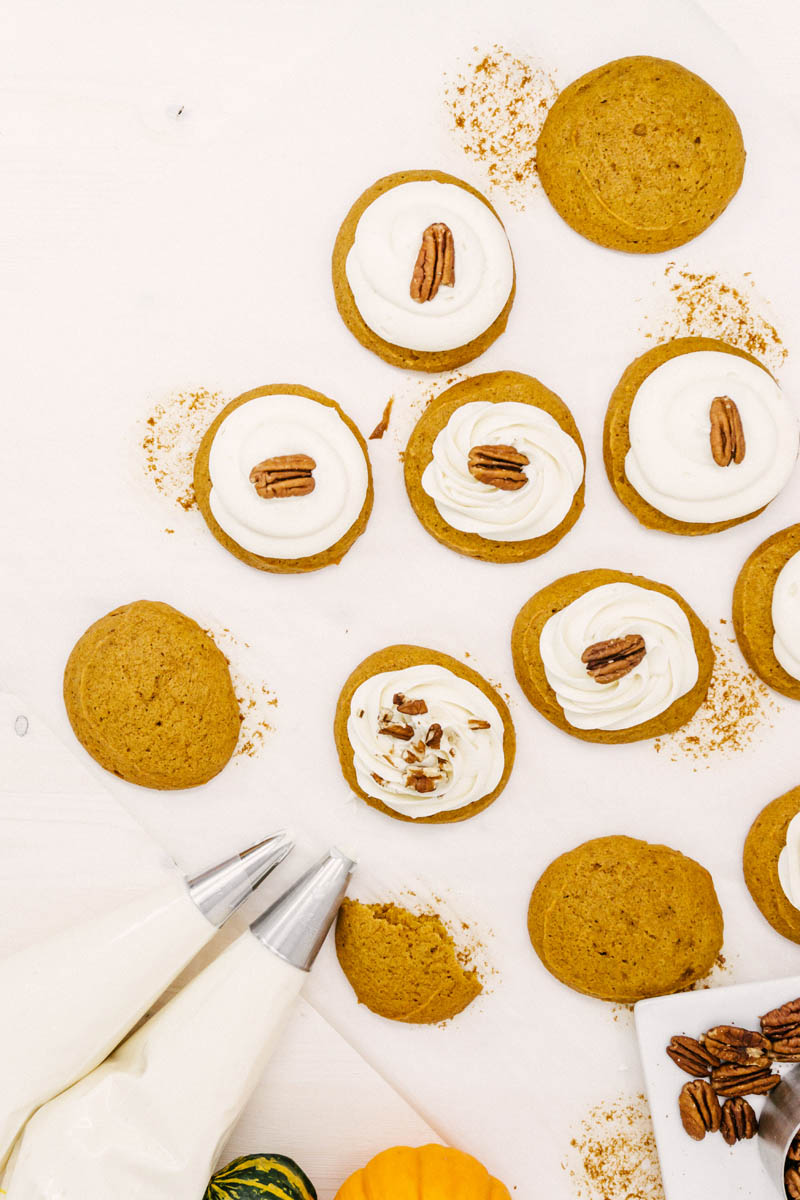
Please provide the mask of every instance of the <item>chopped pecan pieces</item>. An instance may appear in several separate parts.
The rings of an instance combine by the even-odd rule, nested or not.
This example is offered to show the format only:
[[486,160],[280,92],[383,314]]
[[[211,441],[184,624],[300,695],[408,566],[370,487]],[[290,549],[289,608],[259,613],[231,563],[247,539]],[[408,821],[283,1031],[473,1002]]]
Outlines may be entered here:
[[413,271],[410,288],[411,299],[421,303],[433,299],[437,294],[440,286],[453,287],[455,282],[454,261],[455,252],[453,234],[447,225],[441,222],[437,222],[430,225],[423,233],[421,246]]
[[487,445],[471,447],[468,456],[468,470],[473,477],[480,482],[494,486],[500,490],[520,490],[529,480],[523,468],[529,464],[529,457],[508,445]]
[[758,1129],[758,1121],[754,1111],[750,1104],[744,1098],[731,1098],[726,1101],[722,1108],[720,1130],[725,1141],[730,1147],[740,1141],[751,1139],[756,1133]]
[[622,678],[637,666],[645,656],[646,648],[643,636],[636,634],[632,634],[624,637],[610,639],[592,644],[581,654],[581,660],[586,666],[587,671],[599,684],[607,684]]
[[750,1095],[765,1095],[780,1083],[780,1075],[771,1074],[768,1067],[746,1065],[724,1064],[711,1071],[711,1085],[715,1092],[726,1097],[736,1097]]
[[726,396],[714,398],[710,408],[710,442],[713,459],[718,466],[725,467],[732,463],[739,464],[745,458],[746,444],[740,414],[735,402]]
[[788,1167],[785,1172],[784,1181],[787,1194],[792,1200],[800,1200],[800,1171],[795,1167]]
[[482,730],[491,728],[491,723],[485,720],[476,718],[470,718],[467,723],[470,730]]
[[707,1031],[700,1039],[704,1047],[719,1059],[723,1063],[768,1067],[772,1059],[770,1042],[763,1034],[735,1026],[717,1026]]
[[707,1132],[715,1132],[720,1129],[721,1119],[721,1109],[716,1095],[707,1081],[696,1079],[685,1084],[681,1091],[679,1099],[679,1110],[683,1127],[689,1136],[698,1141],[703,1140]]
[[671,1039],[665,1052],[679,1068],[687,1073],[696,1077],[708,1076],[712,1068],[719,1065],[719,1059],[696,1039],[682,1035],[675,1035]]
[[405,715],[418,715],[427,713],[428,709],[426,702],[420,698],[413,700],[403,700],[403,702],[396,705],[397,711]]
[[412,787],[419,793],[428,793],[434,791],[436,786],[436,779],[421,772],[409,772],[405,782],[406,786]]
[[260,497],[267,499],[308,495],[316,488],[312,472],[316,467],[316,461],[308,455],[299,453],[272,457],[264,460],[252,468],[249,478]]
[[433,722],[429,728],[425,740],[426,746],[434,750],[440,749],[443,733],[442,726],[437,722]]
[[379,733],[385,734],[401,740],[408,741],[414,736],[414,728],[410,725],[395,723],[386,723],[379,726]]

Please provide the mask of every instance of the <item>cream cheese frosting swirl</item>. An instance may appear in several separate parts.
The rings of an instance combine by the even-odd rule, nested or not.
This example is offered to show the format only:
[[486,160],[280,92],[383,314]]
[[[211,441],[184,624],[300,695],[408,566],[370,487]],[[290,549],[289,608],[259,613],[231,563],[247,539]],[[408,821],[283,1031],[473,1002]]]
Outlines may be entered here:
[[[368,470],[364,452],[355,435],[335,409],[301,394],[269,394],[248,400],[226,416],[214,436],[209,455],[210,492],[208,505],[221,528],[242,548],[263,557],[291,560],[303,558],[325,551],[341,539],[358,518],[368,491]],[[259,495],[249,478],[251,469],[266,458],[299,453],[308,454],[314,461],[314,490],[308,495],[266,499]]]
[[[629,416],[630,447],[625,460],[625,475],[640,496],[666,516],[685,522],[710,523],[726,521],[750,515],[773,500],[789,480],[798,454],[798,420],[789,402],[769,373],[747,359],[720,351],[697,351],[676,356],[654,369],[638,389]],[[716,397],[729,397],[739,409],[747,448],[743,462],[722,468],[715,463],[710,448],[710,405]]]
[[[439,513],[453,528],[489,539],[513,542],[539,537],[555,529],[566,517],[584,475],[583,457],[576,442],[549,413],[533,405],[514,401],[473,401],[458,407],[433,442],[433,457],[423,473],[420,486],[433,500]],[[528,482],[518,490],[506,491],[476,479],[468,469],[469,449],[484,445],[509,445],[530,459],[524,470]]]
[[788,900],[796,909],[800,909],[800,812],[790,822],[787,828],[785,844],[779,855],[777,867],[780,884]]
[[[470,681],[441,666],[425,664],[375,674],[360,684],[353,694],[347,726],[357,780],[362,790],[398,813],[416,819],[461,809],[491,794],[504,774],[504,725],[500,713],[488,697]],[[414,709],[414,701],[423,702],[424,712],[399,712],[398,704]],[[396,737],[397,727],[412,731]]]
[[[492,325],[507,303],[514,281],[513,259],[504,228],[497,217],[481,200],[461,186],[431,180],[402,183],[378,195],[360,216],[345,267],[348,284],[363,320],[378,336],[393,344],[420,351],[446,351],[468,344]],[[424,231],[433,223],[445,223],[452,232],[455,249],[455,285],[440,288],[434,298],[421,303],[411,298],[410,283]]]
[[800,551],[787,560],[778,575],[773,590],[771,611],[774,628],[773,651],[778,662],[793,678],[800,680]]
[[[672,598],[656,590],[621,581],[592,588],[548,619],[541,632],[539,650],[548,682],[572,727],[587,730],[621,730],[640,725],[668,709],[679,697],[690,691],[697,681],[699,670],[691,629],[686,614]],[[580,657],[590,645],[638,633],[645,641],[645,653],[640,663],[622,677],[610,683],[599,683],[590,675]]]

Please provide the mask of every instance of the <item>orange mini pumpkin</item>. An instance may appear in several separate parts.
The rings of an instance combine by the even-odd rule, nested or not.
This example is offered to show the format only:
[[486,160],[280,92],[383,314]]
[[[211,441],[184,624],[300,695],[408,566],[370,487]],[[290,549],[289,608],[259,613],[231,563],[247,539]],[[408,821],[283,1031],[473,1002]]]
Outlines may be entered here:
[[394,1147],[379,1154],[345,1181],[337,1193],[335,1200],[511,1200],[509,1191],[501,1182],[490,1176],[485,1167],[470,1155],[455,1149],[432,1144],[417,1148]]

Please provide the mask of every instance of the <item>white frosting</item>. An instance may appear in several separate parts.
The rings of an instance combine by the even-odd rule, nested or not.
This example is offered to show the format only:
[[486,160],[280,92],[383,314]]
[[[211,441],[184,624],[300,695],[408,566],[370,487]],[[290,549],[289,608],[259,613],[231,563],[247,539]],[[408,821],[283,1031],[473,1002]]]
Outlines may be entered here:
[[[418,818],[460,809],[489,795],[499,783],[504,769],[504,723],[495,705],[474,684],[444,667],[431,664],[378,673],[365,680],[353,694],[347,728],[360,789],[400,814]],[[408,700],[425,700],[428,712],[418,715],[398,714],[392,700],[398,692]],[[409,741],[378,732],[388,713],[391,721],[412,725],[415,733]],[[406,781],[413,770],[438,776],[433,792],[420,793]],[[442,727],[441,745],[437,750],[426,746],[425,739],[432,723]],[[489,728],[470,729],[469,719],[489,722]],[[412,765],[402,757],[410,751],[420,759]]]
[[[403,347],[423,351],[448,350],[463,346],[488,329],[502,311],[510,295],[514,277],[513,256],[502,224],[484,203],[461,186],[433,181],[418,181],[398,185],[379,195],[360,216],[346,263],[346,275],[358,310],[367,325],[384,340]],[[455,253],[455,286],[441,286],[433,299],[421,303],[410,298],[410,283],[425,229],[434,223],[445,222],[453,234]]]
[[778,858],[778,873],[781,886],[788,900],[795,908],[800,909],[800,812],[790,822],[787,828],[785,845]]
[[[368,471],[364,453],[356,437],[334,409],[302,395],[279,394],[256,397],[235,409],[222,422],[212,442],[209,458],[211,485],[209,502],[212,514],[223,530],[242,548],[263,557],[292,560],[307,557],[331,548],[350,528],[360,515],[368,489]],[[248,478],[253,466],[270,457],[299,453],[310,455],[315,461],[314,490],[306,496],[263,499]]]
[[[548,619],[541,632],[540,652],[547,679],[570,725],[585,730],[623,730],[639,725],[660,714],[694,686],[698,678],[698,665],[689,621],[677,602],[663,593],[621,581],[591,589]],[[644,637],[646,652],[641,662],[624,676],[610,683],[598,683],[588,672],[580,657],[591,644],[632,634]]]
[[780,665],[795,679],[800,680],[800,551],[788,559],[779,573],[774,586],[772,600],[772,619],[775,631],[773,641],[773,651]]
[[[625,460],[625,473],[632,486],[649,503],[669,517],[680,521],[705,523],[730,520],[753,513],[774,499],[788,481],[798,456],[798,421],[792,407],[768,372],[746,359],[719,351],[699,351],[676,356],[655,369],[641,385],[634,399],[629,420],[630,447]],[[726,396],[734,401],[740,413],[747,451],[742,463],[721,467],[713,461],[710,444],[710,405],[717,396]]]
[[[583,457],[575,440],[565,432],[549,413],[532,405],[513,401],[475,401],[460,405],[434,440],[433,457],[422,476],[421,486],[433,500],[440,515],[454,528],[490,539],[515,542],[541,536],[558,527],[569,511],[584,474]],[[528,482],[518,490],[508,492],[475,479],[468,469],[469,449],[481,445],[510,445],[528,457],[530,464],[523,468]]]

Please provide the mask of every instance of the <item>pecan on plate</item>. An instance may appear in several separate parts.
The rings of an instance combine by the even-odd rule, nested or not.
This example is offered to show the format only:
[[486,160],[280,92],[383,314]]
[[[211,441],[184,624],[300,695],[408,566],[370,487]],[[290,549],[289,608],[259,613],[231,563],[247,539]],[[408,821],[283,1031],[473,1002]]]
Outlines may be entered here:
[[666,1053],[679,1068],[688,1074],[698,1077],[708,1076],[712,1068],[719,1065],[719,1059],[707,1048],[695,1039],[684,1035],[674,1035],[666,1049]]
[[500,490],[516,491],[522,488],[529,480],[523,468],[529,464],[529,457],[508,445],[503,444],[493,445],[488,444],[471,447],[468,456],[468,471],[479,482],[494,486]]
[[447,225],[441,221],[430,225],[422,234],[422,241],[411,279],[410,292],[411,298],[420,303],[433,299],[441,286],[453,287],[455,282],[454,261],[455,252],[453,234]]
[[771,1039],[793,1036],[800,1036],[800,997],[769,1011],[760,1018],[761,1029],[765,1036]]
[[711,1085],[715,1092],[726,1097],[736,1097],[750,1095],[765,1095],[780,1083],[780,1075],[771,1074],[768,1067],[748,1065],[724,1064],[711,1071]]
[[721,1109],[715,1092],[706,1080],[696,1079],[685,1084],[681,1091],[679,1099],[679,1110],[682,1123],[687,1134],[696,1141],[703,1140],[707,1132],[715,1132],[720,1129],[721,1119]]
[[739,1097],[727,1099],[722,1108],[720,1129],[724,1139],[729,1146],[734,1146],[737,1142],[752,1138],[758,1130],[758,1120],[752,1107],[745,1099]]
[[311,493],[315,487],[315,481],[312,473],[316,466],[315,459],[305,454],[300,453],[272,457],[264,460],[253,467],[248,478],[259,495],[265,499],[301,496]]
[[746,448],[745,439],[740,414],[735,402],[725,395],[714,399],[710,407],[710,441],[712,456],[718,466],[725,467],[732,463],[739,464],[744,460]]
[[645,656],[646,648],[643,637],[636,633],[619,638],[614,638],[592,644],[581,654],[581,660],[586,666],[587,671],[599,684],[607,684],[622,678],[637,666]]
[[787,1166],[784,1177],[785,1189],[788,1196],[793,1200],[800,1200],[800,1171],[794,1166]]
[[708,1030],[700,1039],[704,1047],[719,1059],[723,1063],[768,1067],[772,1059],[770,1042],[763,1034],[735,1026],[717,1026]]

